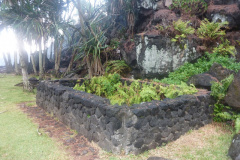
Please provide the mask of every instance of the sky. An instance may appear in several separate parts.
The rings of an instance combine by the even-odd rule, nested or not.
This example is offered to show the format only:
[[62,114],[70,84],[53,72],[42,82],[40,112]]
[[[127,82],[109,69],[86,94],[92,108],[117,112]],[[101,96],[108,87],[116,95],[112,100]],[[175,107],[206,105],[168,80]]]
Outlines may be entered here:
[[14,30],[9,29],[5,29],[1,32],[0,33],[0,66],[1,66],[5,65],[3,58],[3,54],[1,53],[10,53],[12,56],[16,50],[16,47],[17,43],[15,35],[13,31]]

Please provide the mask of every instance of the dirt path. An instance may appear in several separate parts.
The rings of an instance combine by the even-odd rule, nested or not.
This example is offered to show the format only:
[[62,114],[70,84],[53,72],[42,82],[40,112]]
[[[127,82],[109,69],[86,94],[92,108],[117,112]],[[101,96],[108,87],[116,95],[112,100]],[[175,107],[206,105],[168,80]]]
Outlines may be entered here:
[[38,132],[39,136],[45,133],[50,137],[54,138],[54,139],[63,144],[64,148],[70,155],[75,160],[94,160],[99,159],[98,156],[98,150],[91,145],[87,140],[85,137],[77,135],[75,132],[68,128],[62,123],[58,121],[49,115],[42,109],[39,107],[28,107],[25,102],[21,104],[19,104],[20,109],[30,117],[33,121],[35,123],[39,126]]

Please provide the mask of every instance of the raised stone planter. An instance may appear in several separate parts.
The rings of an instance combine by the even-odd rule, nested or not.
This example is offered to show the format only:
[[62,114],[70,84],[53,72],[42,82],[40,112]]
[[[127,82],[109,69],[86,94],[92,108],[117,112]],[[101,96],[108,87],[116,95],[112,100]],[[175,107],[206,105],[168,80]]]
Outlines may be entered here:
[[38,87],[37,98],[37,105],[56,116],[59,120],[73,129],[77,130],[78,133],[85,136],[88,140],[96,142],[100,147],[107,151],[115,153],[119,153],[123,151],[126,154],[133,153],[138,154],[161,145],[177,139],[182,135],[192,129],[196,129],[212,121],[212,107],[210,107],[211,99],[209,92],[202,90],[194,95],[187,95],[181,96],[175,99],[165,99],[162,101],[153,101],[131,106],[131,107],[126,106],[110,105],[109,100],[95,95],[79,91],[76,91],[69,87],[61,85],[62,84],[73,86],[76,80],[66,81],[68,80],[61,80],[63,81],[41,82]]

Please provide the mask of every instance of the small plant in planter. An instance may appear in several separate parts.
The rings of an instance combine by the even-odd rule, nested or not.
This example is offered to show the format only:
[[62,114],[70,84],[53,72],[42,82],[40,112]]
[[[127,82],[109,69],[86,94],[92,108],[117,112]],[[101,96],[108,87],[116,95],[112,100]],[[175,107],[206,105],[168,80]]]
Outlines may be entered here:
[[90,80],[84,80],[86,81],[82,84],[77,84],[74,88],[75,90],[79,90],[105,97],[109,99],[112,105],[113,104],[117,104],[121,105],[126,104],[130,106],[134,104],[138,104],[144,102],[148,102],[154,100],[161,100],[165,98],[175,98],[178,96],[186,94],[193,94],[197,92],[197,89],[193,86],[188,86],[187,84],[183,83],[180,85],[175,85],[163,86],[159,84],[153,84],[141,83],[138,81],[133,81],[129,86],[125,81],[124,85],[120,80],[120,75],[118,74],[109,74],[104,76],[98,77],[94,77]]

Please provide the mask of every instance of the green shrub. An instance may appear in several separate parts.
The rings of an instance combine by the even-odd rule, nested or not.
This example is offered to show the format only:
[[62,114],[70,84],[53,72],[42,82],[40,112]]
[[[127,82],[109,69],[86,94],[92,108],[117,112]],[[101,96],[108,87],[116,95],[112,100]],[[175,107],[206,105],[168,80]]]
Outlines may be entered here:
[[195,29],[187,25],[191,22],[189,21],[187,21],[185,22],[180,19],[178,21],[174,22],[173,21],[173,26],[176,32],[176,36],[170,40],[173,42],[177,42],[181,43],[183,42],[183,38],[184,39],[189,35],[193,34],[195,31]]
[[[215,103],[214,114],[214,121],[220,122],[233,121],[234,123],[234,127],[235,133],[239,133],[240,131],[240,114],[238,114],[235,112],[231,111],[231,108],[229,106],[225,106],[222,104],[218,104],[216,105]],[[219,109],[220,106],[222,110],[216,110]]]
[[111,60],[113,61],[108,61],[105,65],[107,74],[108,73],[117,73],[122,75],[130,71],[131,70],[129,66],[126,64],[124,60]]
[[230,43],[230,41],[226,39],[227,40],[223,40],[222,38],[222,43],[218,45],[218,46],[213,49],[213,52],[216,53],[223,55],[231,55],[235,57],[236,51],[237,53],[235,46],[231,46]]
[[213,82],[211,88],[211,94],[214,98],[218,100],[218,101],[223,99],[225,96],[228,88],[232,82],[234,78],[233,74],[228,77],[224,79],[220,82]]
[[130,106],[133,104],[138,104],[142,102],[148,102],[154,100],[160,100],[163,98],[175,98],[178,96],[186,94],[192,94],[197,92],[197,89],[193,86],[187,86],[186,84],[182,84],[178,86],[173,85],[167,86],[163,86],[143,83],[143,84],[138,81],[134,81],[128,86],[126,82],[123,85],[120,81],[120,76],[117,74],[109,74],[109,75],[98,77],[94,77],[90,80],[86,80],[82,85],[76,84],[74,88],[75,90],[79,90],[105,97],[110,99],[111,104],[120,104],[118,105],[126,104]]
[[186,63],[173,72],[169,73],[168,77],[161,80],[158,80],[154,79],[154,81],[159,82],[170,84],[181,84],[181,82],[187,82],[190,77],[197,74],[203,73],[209,70],[213,63],[217,63],[228,69],[232,70],[236,72],[239,70],[240,70],[240,63],[237,63],[236,60],[227,56],[219,55],[216,53],[211,54],[207,53],[206,54],[206,55],[198,59],[196,63],[192,64],[193,63]]
[[201,25],[200,26],[197,30],[197,34],[199,38],[207,40],[214,40],[222,36],[226,36],[224,35],[226,34],[224,30],[222,30],[220,29],[228,24],[228,22],[225,22],[227,21],[221,23],[217,22],[210,22],[206,19],[205,19],[201,21]]
[[227,90],[232,82],[235,76],[231,75],[230,76],[226,78],[220,82],[213,82],[212,86],[211,87],[211,94],[217,101],[216,105],[215,103],[214,106],[214,121],[220,122],[231,121],[235,122],[235,131],[237,134],[240,130],[240,114],[235,113],[237,112],[232,111],[232,108],[228,106],[223,105],[222,102],[222,101],[226,95]]
[[180,13],[191,15],[201,15],[206,12],[207,8],[208,7],[206,2],[203,0],[173,0],[173,2],[171,6],[170,5],[170,9],[175,10],[179,10],[182,12]]

